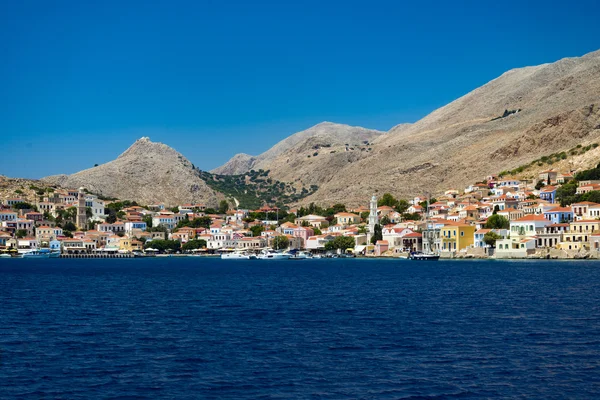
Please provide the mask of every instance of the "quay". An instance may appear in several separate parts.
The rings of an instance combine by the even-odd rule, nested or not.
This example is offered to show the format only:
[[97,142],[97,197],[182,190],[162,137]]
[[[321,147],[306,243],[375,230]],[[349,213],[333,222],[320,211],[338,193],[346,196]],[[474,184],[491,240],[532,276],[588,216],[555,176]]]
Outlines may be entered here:
[[83,253],[81,254],[61,254],[60,258],[77,258],[96,259],[119,258],[134,258],[134,255],[129,253]]

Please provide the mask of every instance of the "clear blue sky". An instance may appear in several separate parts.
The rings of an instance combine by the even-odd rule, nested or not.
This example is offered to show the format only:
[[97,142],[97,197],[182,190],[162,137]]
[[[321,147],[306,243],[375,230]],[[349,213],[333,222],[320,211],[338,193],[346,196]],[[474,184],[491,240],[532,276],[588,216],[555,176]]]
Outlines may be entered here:
[[437,2],[365,1],[197,1],[3,1],[0,5],[0,175],[37,178],[58,173],[71,173],[114,159],[141,135],[171,145],[204,170],[216,167],[240,151],[256,155],[292,133],[326,120],[386,130],[399,123],[414,121],[512,68],[549,62],[568,56],[579,56],[600,48],[600,6],[597,1],[550,2],[546,1],[441,1]]

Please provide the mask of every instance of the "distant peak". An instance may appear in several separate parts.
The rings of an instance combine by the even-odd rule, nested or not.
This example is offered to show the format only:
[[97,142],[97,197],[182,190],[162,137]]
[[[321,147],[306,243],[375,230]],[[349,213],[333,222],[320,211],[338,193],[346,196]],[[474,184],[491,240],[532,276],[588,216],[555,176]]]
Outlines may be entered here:
[[149,137],[142,137],[135,142],[151,142]]

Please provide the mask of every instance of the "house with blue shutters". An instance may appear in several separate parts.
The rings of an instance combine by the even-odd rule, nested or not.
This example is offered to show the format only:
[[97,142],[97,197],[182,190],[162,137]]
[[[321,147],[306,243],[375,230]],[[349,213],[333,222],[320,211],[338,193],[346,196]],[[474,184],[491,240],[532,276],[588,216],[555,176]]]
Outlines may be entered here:
[[539,195],[540,199],[548,201],[552,203],[554,203],[556,198],[556,192],[557,188],[554,186],[546,186],[542,188],[541,187],[540,193]]
[[559,223],[569,222],[573,221],[574,215],[573,210],[569,207],[556,207],[546,211],[545,210],[543,214],[545,218],[551,221],[555,224],[561,224]]

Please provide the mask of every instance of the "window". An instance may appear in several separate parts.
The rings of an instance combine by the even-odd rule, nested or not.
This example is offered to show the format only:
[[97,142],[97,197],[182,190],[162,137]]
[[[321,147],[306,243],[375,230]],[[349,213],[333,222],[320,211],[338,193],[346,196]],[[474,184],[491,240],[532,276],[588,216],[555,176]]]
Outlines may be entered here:
[[464,232],[461,232],[461,236],[464,236]]

